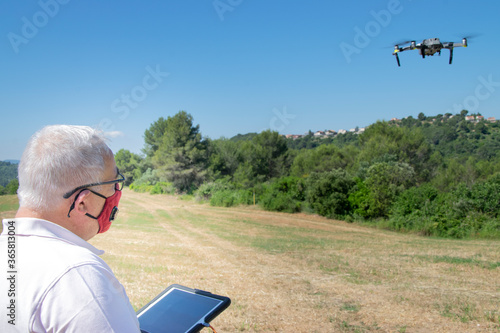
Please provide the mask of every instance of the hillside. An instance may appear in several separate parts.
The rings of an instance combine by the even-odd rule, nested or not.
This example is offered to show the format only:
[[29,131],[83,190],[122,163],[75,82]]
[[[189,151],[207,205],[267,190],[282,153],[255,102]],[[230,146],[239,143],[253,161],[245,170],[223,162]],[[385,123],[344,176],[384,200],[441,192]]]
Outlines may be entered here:
[[[461,155],[466,154],[477,154],[478,157],[489,159],[495,156],[500,149],[500,122],[493,117],[486,118],[479,115],[474,115],[466,116],[466,113],[454,115],[449,114],[433,116],[428,117],[422,114],[417,119],[410,116],[403,119],[397,119],[395,118],[388,122],[392,126],[411,128],[420,128],[427,140],[427,142],[444,155],[453,154]],[[362,132],[354,129],[350,131],[339,130],[339,132],[331,131],[332,135],[325,131],[317,131],[304,135],[298,135],[288,134],[284,136],[288,139],[289,147],[293,149],[314,148],[320,145],[334,143],[340,146],[350,143],[357,143],[359,136],[365,131],[364,127]]]

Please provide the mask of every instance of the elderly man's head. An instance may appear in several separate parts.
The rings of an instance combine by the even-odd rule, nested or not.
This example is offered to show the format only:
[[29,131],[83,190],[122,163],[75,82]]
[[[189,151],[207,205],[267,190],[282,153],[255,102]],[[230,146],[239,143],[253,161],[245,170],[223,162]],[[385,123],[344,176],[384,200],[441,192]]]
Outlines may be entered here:
[[83,184],[102,182],[110,163],[114,164],[113,154],[101,133],[94,129],[84,126],[54,125],[45,127],[33,135],[25,149],[19,167],[19,187],[18,194],[20,206],[38,212],[44,212],[52,210],[61,205],[64,200],[63,194]]

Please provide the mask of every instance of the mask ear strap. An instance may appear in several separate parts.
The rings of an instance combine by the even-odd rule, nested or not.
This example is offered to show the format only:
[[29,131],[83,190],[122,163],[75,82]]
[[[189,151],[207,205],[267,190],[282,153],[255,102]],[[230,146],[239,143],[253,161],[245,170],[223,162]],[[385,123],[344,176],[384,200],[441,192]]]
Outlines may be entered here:
[[70,217],[70,213],[75,207],[76,201],[81,193],[86,190],[88,189],[82,189],[75,197],[74,201],[73,201],[72,205],[71,205],[67,215],[68,219]]
[[76,200],[76,197],[75,199],[71,206],[70,207],[70,208],[67,215],[68,219],[70,216],[70,212],[74,209]]

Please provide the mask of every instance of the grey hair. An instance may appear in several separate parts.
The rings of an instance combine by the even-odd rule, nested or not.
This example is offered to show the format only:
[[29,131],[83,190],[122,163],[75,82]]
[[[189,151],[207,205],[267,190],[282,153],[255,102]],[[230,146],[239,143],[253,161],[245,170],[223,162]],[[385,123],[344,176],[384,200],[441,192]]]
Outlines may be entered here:
[[34,211],[45,212],[54,209],[63,199],[63,194],[79,186],[100,181],[105,169],[105,160],[114,156],[108,145],[102,133],[90,127],[84,126],[60,125],[51,125],[43,128],[32,136],[26,147],[21,159],[18,169],[19,187],[18,192],[19,204]]

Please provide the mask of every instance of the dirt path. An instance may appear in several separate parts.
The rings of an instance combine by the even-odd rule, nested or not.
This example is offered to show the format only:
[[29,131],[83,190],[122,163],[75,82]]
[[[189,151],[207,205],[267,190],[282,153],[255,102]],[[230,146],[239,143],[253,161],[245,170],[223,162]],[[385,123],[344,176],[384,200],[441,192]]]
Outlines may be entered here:
[[[249,207],[225,209],[183,201],[171,196],[154,196],[126,191],[119,216],[125,223],[117,222],[113,230],[94,243],[107,251],[106,260],[124,283],[133,304],[139,308],[169,284],[177,283],[230,296],[233,304],[213,322],[218,332],[360,332],[372,331],[391,332],[464,332],[491,331],[499,328],[500,310],[500,268],[485,268],[478,264],[465,265],[443,262],[432,262],[437,258],[473,257],[484,263],[500,263],[500,245],[494,242],[439,241],[375,230],[315,216],[272,213]],[[140,276],[131,280],[130,275]]]

